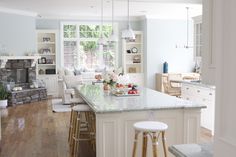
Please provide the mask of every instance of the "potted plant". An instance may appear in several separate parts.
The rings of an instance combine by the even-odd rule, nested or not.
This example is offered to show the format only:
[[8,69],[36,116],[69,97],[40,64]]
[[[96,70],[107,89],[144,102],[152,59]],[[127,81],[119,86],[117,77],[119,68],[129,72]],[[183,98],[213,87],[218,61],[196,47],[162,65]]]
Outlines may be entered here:
[[0,108],[6,108],[7,106],[8,99],[7,101],[8,98],[9,93],[8,95],[8,93],[2,84],[0,84]]

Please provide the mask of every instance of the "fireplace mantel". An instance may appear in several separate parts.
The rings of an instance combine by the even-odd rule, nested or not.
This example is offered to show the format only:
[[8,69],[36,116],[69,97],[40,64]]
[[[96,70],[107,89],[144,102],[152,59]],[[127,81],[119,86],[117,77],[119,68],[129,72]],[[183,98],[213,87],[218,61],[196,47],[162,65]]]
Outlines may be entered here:
[[0,56],[0,68],[4,68],[8,60],[33,60],[31,67],[32,65],[32,67],[35,66],[35,65],[37,62],[39,58],[42,58],[39,56]]

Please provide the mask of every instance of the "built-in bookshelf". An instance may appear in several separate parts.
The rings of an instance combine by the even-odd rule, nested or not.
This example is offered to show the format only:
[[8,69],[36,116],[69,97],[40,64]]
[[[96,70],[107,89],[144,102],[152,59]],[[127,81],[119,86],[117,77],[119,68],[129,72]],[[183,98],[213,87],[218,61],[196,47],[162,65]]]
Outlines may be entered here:
[[55,30],[37,30],[37,52],[41,58],[38,61],[37,75],[43,75],[56,74],[57,72],[57,44],[56,46],[57,40],[57,31]]
[[143,85],[143,35],[142,31],[135,31],[135,40],[127,40],[123,39],[122,45],[123,49],[123,65],[124,73],[129,75],[132,81],[136,82],[141,85]]

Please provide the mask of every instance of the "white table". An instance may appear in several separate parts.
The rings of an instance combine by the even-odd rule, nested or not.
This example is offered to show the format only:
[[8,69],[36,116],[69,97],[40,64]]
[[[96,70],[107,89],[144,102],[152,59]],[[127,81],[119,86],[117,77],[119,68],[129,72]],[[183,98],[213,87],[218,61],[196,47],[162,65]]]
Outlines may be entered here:
[[[103,92],[103,89],[95,85],[85,85],[76,89],[80,95],[88,104],[96,114],[96,149],[97,147],[96,157],[131,157],[132,152],[134,133],[133,124],[138,121],[147,120],[155,120],[167,123],[169,127],[167,133],[167,141],[168,145],[188,143],[197,143],[200,136],[200,114],[201,110],[204,106],[174,97],[146,88],[140,89],[140,96],[117,97]],[[138,146],[138,154],[141,154],[141,137]],[[151,156],[151,150],[148,150],[148,156]],[[150,142],[149,144],[148,148],[151,148]]]

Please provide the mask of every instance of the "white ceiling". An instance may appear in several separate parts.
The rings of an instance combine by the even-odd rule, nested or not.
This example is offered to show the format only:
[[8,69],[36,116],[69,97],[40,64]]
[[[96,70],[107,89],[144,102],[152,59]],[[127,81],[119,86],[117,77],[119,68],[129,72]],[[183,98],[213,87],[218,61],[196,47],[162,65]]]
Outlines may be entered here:
[[[0,0],[0,6],[3,8],[17,9],[18,10],[37,13],[42,18],[72,18],[70,19],[77,18],[92,18],[100,16],[101,8],[101,0]],[[159,18],[178,19],[182,19],[186,18],[186,6],[190,7],[190,16],[194,16],[201,15],[202,9],[201,0],[130,0],[130,16],[141,16],[145,15],[151,17]],[[115,0],[115,18],[127,16],[127,0]],[[104,16],[111,18],[111,0],[104,0]]]

